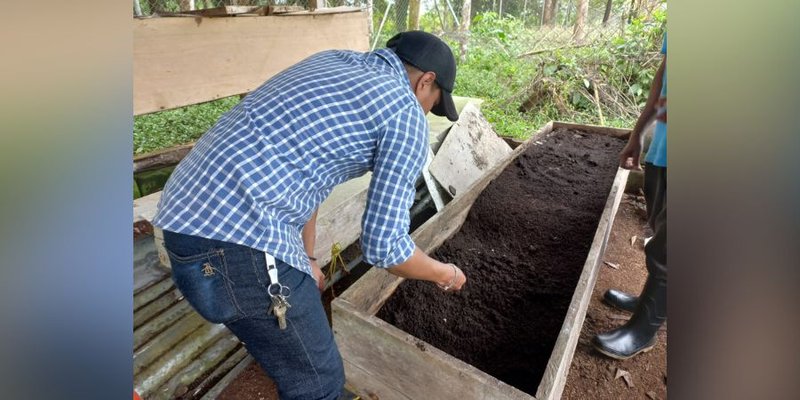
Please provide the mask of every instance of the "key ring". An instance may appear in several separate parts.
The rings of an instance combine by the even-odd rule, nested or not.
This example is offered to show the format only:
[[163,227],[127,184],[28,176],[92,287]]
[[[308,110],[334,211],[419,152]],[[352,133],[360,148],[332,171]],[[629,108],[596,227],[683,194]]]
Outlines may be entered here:
[[268,286],[267,290],[270,297],[280,296],[284,298],[288,298],[291,294],[291,290],[290,288],[279,283],[272,283]]

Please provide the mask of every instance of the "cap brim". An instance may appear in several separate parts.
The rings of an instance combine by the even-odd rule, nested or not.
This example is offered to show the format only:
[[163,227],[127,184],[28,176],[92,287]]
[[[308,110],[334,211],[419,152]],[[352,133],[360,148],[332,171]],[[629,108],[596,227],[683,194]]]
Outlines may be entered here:
[[444,90],[441,90],[441,98],[439,104],[430,110],[436,115],[447,117],[449,120],[454,122],[458,120],[459,116],[452,98],[452,95]]

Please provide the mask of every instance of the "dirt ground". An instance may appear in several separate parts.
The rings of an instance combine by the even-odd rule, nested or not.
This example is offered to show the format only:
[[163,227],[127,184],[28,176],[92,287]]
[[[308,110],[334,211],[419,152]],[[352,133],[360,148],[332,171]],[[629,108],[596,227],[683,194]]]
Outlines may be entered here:
[[[562,397],[569,400],[642,399],[667,399],[667,334],[666,325],[658,332],[658,343],[654,349],[625,361],[612,360],[596,352],[591,345],[593,335],[622,325],[629,317],[629,313],[611,308],[601,301],[602,295],[607,289],[616,288],[638,294],[642,287],[647,275],[644,258],[642,237],[647,236],[643,198],[625,195],[618,211],[603,260],[618,265],[618,270],[603,264],[599,274]],[[618,369],[629,372],[632,387],[628,387],[623,377],[614,380]],[[631,245],[632,236],[638,237],[635,243]]]

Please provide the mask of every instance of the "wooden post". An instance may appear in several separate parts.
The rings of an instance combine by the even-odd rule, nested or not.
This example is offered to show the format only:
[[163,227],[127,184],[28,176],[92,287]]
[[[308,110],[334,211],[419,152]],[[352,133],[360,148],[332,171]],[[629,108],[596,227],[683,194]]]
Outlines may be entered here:
[[607,0],[607,1],[602,22],[603,26],[607,26],[610,18],[610,14],[612,6],[612,0]]
[[576,19],[573,34],[573,39],[575,43],[579,45],[584,43],[586,36],[586,21],[588,14],[588,0],[577,0]]
[[313,10],[325,8],[325,0],[309,0],[308,5],[309,10],[313,11]]
[[469,38],[470,31],[471,15],[471,0],[464,0],[462,4],[461,15],[461,20],[459,40],[460,48],[460,62],[466,62],[467,52],[467,46]]
[[408,30],[419,30],[420,16],[420,7],[421,3],[420,0],[409,0],[408,23]]

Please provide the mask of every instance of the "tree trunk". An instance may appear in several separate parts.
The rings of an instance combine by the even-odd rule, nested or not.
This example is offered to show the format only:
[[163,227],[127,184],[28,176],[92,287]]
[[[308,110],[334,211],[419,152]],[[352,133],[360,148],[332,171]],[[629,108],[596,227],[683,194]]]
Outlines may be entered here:
[[466,62],[467,52],[467,44],[469,37],[469,32],[471,20],[471,0],[464,0],[462,4],[461,15],[460,33],[459,37],[460,49],[460,60],[462,63]]
[[610,18],[610,16],[612,5],[612,0],[607,0],[607,1],[603,18],[602,22],[603,26],[607,26]]
[[554,25],[557,7],[558,0],[545,0],[543,7],[543,13],[542,24],[548,26]]
[[420,16],[420,4],[421,4],[420,0],[409,0],[409,15],[408,20],[409,20],[408,24],[410,30],[419,30]]
[[180,11],[191,11],[195,9],[195,4],[194,0],[180,0],[179,5]]
[[502,17],[503,11],[503,0],[499,0],[499,11],[498,13],[500,17]]
[[585,40],[586,36],[586,22],[588,14],[588,0],[577,0],[576,17],[573,34],[573,39],[576,44],[583,44]]
[[641,0],[631,0],[630,8],[627,19],[628,23],[629,23],[634,19],[638,17],[639,11],[641,7]]
[[461,14],[461,24],[460,29],[461,27],[462,32],[468,32],[470,28],[471,18],[471,4],[472,0],[464,0],[462,5]]

